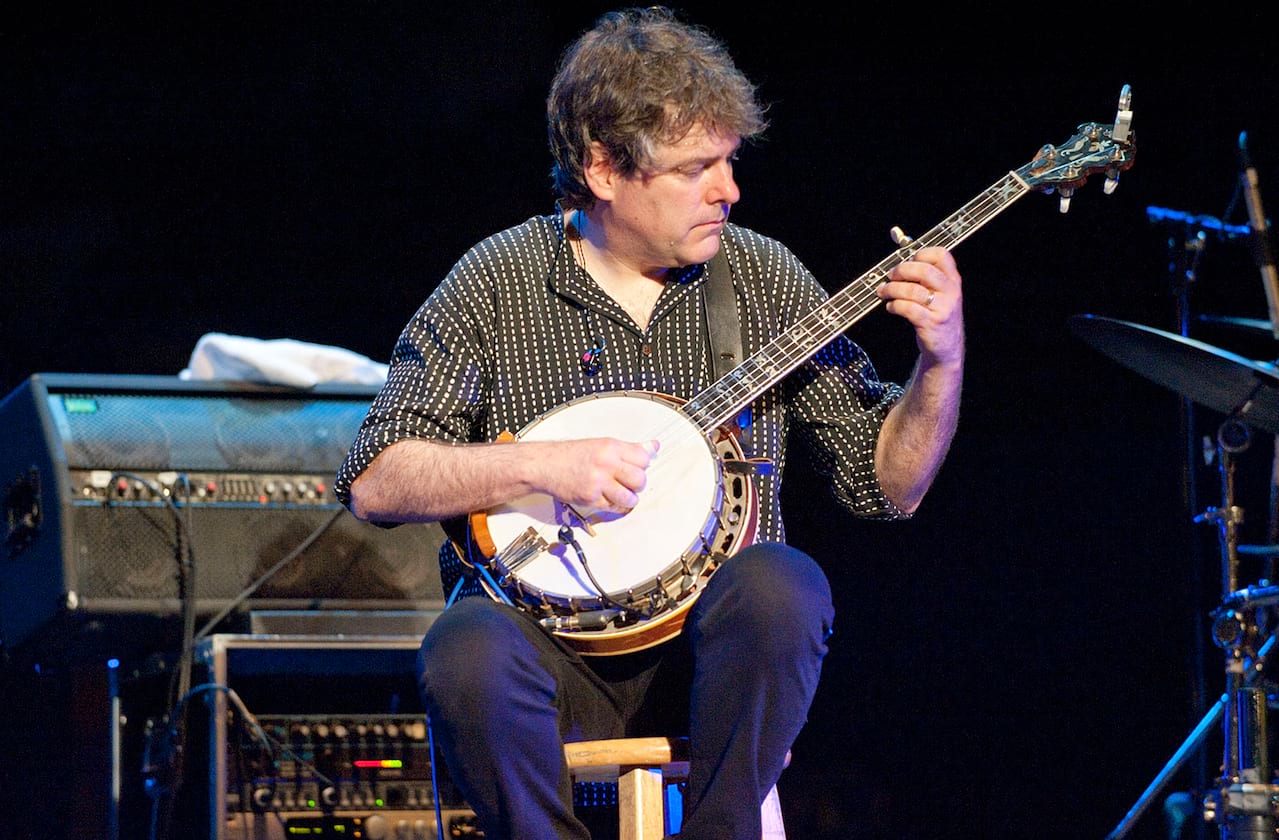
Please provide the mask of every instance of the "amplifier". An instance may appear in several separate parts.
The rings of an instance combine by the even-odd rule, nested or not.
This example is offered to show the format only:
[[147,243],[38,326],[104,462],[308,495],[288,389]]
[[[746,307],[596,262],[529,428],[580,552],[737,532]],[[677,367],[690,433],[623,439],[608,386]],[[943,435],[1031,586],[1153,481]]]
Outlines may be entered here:
[[419,636],[322,637],[216,634],[200,641],[196,655],[214,689],[206,692],[208,716],[206,761],[194,742],[188,759],[194,772],[187,793],[207,796],[203,804],[188,797],[182,811],[187,821],[180,836],[274,840],[305,836],[428,839],[441,837],[481,837],[473,814],[451,781],[443,761],[436,762],[414,679]]
[[6,433],[0,456],[0,484],[5,510],[5,543],[0,561],[0,642],[11,649],[47,635],[52,625],[115,616],[171,616],[180,613],[184,562],[199,616],[213,616],[244,598],[245,607],[273,610],[439,610],[444,602],[437,557],[444,535],[437,524],[381,528],[356,520],[331,495],[331,482],[377,390],[366,386],[324,385],[305,390],[243,383],[190,381],[164,376],[35,374],[0,402],[0,426]]

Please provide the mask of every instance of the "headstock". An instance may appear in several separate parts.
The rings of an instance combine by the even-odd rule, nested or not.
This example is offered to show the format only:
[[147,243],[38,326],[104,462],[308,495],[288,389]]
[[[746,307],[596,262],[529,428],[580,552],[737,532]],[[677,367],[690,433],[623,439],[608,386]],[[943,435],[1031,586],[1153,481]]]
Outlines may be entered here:
[[1104,193],[1111,194],[1116,189],[1120,173],[1134,165],[1135,139],[1132,132],[1131,87],[1124,84],[1120,96],[1117,114],[1113,124],[1087,123],[1080,125],[1076,134],[1060,146],[1044,145],[1032,161],[1013,172],[1031,188],[1050,193],[1056,190],[1061,200],[1061,212],[1067,212],[1073,192],[1093,175],[1105,173]]

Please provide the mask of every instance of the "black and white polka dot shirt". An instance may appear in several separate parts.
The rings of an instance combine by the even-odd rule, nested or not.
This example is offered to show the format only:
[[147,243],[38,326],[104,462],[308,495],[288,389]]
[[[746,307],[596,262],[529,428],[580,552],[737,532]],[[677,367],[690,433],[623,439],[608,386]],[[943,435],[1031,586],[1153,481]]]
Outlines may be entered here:
[[[405,438],[422,438],[457,444],[492,440],[505,431],[515,432],[566,402],[593,393],[620,390],[654,391],[690,400],[714,381],[705,321],[704,266],[694,266],[666,284],[644,331],[571,258],[560,213],[537,217],[487,238],[466,253],[408,323],[394,348],[386,384],[375,399],[333,484],[339,500],[348,505],[351,483],[385,447]],[[757,540],[785,541],[778,491],[785,467],[785,443],[789,438],[809,445],[819,468],[830,477],[835,497],[856,516],[900,519],[906,516],[885,497],[875,477],[872,451],[885,414],[902,393],[901,386],[880,381],[862,348],[842,335],[753,403],[747,456],[773,461],[772,473],[755,476],[760,507]],[[826,293],[793,253],[776,241],[731,223],[722,233],[722,247],[731,268],[747,357],[821,303]],[[582,354],[601,343],[596,373],[588,374]]]

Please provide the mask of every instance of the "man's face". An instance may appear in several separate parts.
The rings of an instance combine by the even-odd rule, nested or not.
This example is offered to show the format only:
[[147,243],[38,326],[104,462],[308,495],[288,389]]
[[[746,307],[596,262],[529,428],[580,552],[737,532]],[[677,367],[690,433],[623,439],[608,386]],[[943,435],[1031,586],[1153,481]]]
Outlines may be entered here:
[[612,231],[610,247],[645,274],[708,261],[718,250],[720,233],[728,218],[730,207],[740,199],[740,192],[733,178],[733,162],[741,138],[711,134],[698,124],[679,142],[657,145],[647,166],[630,176],[612,178],[613,194],[608,207]]

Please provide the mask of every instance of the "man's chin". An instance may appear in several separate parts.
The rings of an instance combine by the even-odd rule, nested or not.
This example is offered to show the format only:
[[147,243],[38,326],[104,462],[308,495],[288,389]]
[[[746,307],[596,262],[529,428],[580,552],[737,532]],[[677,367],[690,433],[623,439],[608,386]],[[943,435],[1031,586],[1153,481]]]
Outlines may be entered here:
[[686,254],[688,258],[685,264],[692,265],[707,262],[713,258],[720,249],[720,240],[717,230],[714,236],[709,236],[703,241],[689,248]]

